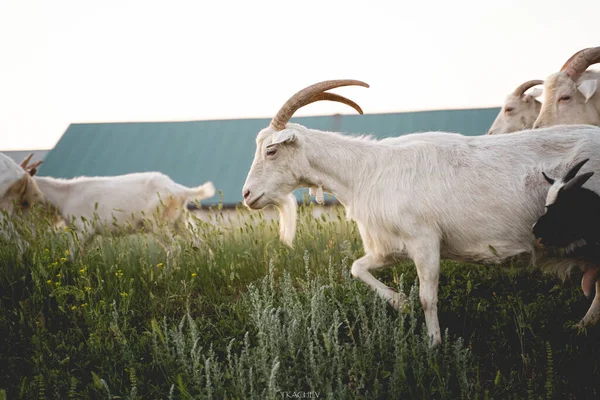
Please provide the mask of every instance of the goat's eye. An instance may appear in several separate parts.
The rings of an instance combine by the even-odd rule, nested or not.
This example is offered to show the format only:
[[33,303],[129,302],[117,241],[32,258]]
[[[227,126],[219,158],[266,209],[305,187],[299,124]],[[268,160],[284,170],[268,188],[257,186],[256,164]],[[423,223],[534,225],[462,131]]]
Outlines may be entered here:
[[515,109],[512,107],[506,107],[505,110],[506,113],[509,113],[513,111]]
[[562,95],[561,97],[560,95],[559,101],[561,101],[565,102],[570,100],[571,98],[571,96],[569,95]]
[[266,152],[267,157],[268,156],[272,156],[276,154],[277,150],[276,148],[268,148]]

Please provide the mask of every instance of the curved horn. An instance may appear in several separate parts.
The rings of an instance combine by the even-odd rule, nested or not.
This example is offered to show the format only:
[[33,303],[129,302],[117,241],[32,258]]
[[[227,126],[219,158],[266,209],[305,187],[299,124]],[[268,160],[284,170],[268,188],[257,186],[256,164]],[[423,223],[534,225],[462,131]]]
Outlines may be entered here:
[[569,170],[565,175],[563,179],[563,182],[567,182],[574,178],[575,176],[586,162],[589,161],[589,158],[578,163]]
[[43,161],[39,161],[35,163],[27,166],[26,170],[29,174],[31,176],[35,176],[37,173],[38,169],[41,164],[43,164]]
[[530,80],[523,83],[516,88],[513,93],[515,96],[520,97],[529,89],[535,86],[544,84],[544,80]]
[[369,85],[361,81],[355,80],[330,80],[317,83],[307,87],[301,90],[288,99],[273,118],[270,124],[275,130],[280,131],[284,129],[286,124],[296,111],[300,108],[308,104],[321,100],[326,100],[339,102],[348,105],[352,107],[362,114],[362,111],[358,105],[347,98],[331,93],[323,93],[326,91],[338,87],[354,85],[358,86],[369,87]]
[[20,164],[20,165],[23,169],[27,169],[29,161],[30,161],[34,154],[35,153],[30,153]]
[[600,47],[595,47],[593,48],[587,48],[579,51],[574,54],[567,60],[563,66],[560,71],[562,72],[564,71],[573,81],[577,81],[577,80],[590,65],[600,62]]
[[555,180],[549,177],[545,174],[546,173],[542,171],[542,173],[545,179],[549,184],[553,185],[555,181]]

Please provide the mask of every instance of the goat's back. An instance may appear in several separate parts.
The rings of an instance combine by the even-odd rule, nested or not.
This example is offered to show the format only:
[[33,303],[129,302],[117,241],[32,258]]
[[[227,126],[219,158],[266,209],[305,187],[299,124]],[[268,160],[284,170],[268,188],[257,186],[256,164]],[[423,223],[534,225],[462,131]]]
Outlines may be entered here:
[[[407,135],[380,141],[387,146],[387,153],[378,164],[377,182],[360,199],[361,205],[354,204],[349,215],[369,226],[371,232],[392,233],[409,238],[423,235],[419,231],[425,229],[437,232],[442,242],[442,253],[451,258],[496,261],[515,254],[532,251],[534,240],[530,227],[543,212],[545,197],[550,185],[543,179],[542,170],[551,176],[562,176],[571,166],[585,158],[591,158],[581,171],[600,171],[600,128],[585,125],[581,126],[572,125],[525,131],[511,135],[469,137],[457,134],[434,132]],[[586,186],[600,194],[600,173],[589,180]],[[363,179],[373,179],[364,175]]]

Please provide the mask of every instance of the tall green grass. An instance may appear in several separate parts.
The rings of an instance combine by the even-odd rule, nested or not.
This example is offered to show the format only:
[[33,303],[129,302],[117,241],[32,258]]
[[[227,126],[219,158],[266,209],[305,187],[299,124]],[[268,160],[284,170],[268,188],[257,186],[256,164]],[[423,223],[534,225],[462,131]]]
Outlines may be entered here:
[[222,399],[314,397],[325,398],[524,398],[590,398],[600,392],[598,327],[581,332],[572,327],[584,314],[591,301],[583,297],[577,283],[580,275],[575,274],[566,283],[521,266],[504,268],[443,262],[438,311],[444,335],[442,347],[430,348],[424,327],[414,267],[409,261],[376,274],[382,281],[407,293],[411,302],[400,314],[393,311],[365,285],[349,276],[351,262],[363,254],[356,225],[344,219],[342,210],[333,216],[313,217],[309,206],[301,207],[294,250],[283,246],[277,240],[277,221],[266,222],[260,212],[249,214],[242,224],[230,224],[217,212],[216,225],[198,221],[196,232],[177,236],[144,234],[103,236],[88,245],[83,255],[68,254],[73,238],[72,231],[50,232],[39,217],[33,230],[30,221],[1,221],[0,258],[0,399],[4,390],[7,398],[123,398]]

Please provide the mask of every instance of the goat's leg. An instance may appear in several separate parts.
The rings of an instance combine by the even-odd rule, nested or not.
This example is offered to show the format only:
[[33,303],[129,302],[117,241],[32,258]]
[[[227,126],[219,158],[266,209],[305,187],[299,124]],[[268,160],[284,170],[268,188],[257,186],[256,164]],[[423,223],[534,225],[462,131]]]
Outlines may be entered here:
[[91,242],[93,235],[86,232],[75,231],[72,236],[69,240],[69,255],[68,257],[71,262],[74,262],[78,257],[83,258],[85,255],[85,249],[87,243]]
[[579,328],[587,327],[588,326],[592,326],[598,323],[600,319],[600,281],[595,281],[595,288],[596,292],[594,298],[590,307],[583,318],[578,325]]
[[359,279],[370,286],[381,298],[385,300],[396,310],[406,302],[406,297],[403,293],[399,293],[394,289],[387,286],[373,276],[369,271],[372,270],[382,268],[390,265],[394,262],[391,260],[387,260],[383,261],[371,255],[365,255],[354,262],[351,269],[351,273],[354,277]]
[[437,312],[438,290],[440,267],[440,255],[439,242],[436,241],[431,243],[421,244],[412,249],[411,255],[416,266],[417,272],[419,279],[419,294],[421,303],[424,311],[427,330],[429,335],[432,339],[435,346],[441,343],[441,334]]

